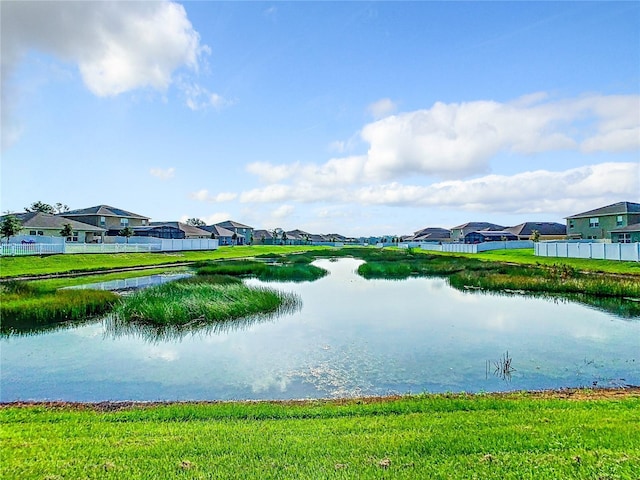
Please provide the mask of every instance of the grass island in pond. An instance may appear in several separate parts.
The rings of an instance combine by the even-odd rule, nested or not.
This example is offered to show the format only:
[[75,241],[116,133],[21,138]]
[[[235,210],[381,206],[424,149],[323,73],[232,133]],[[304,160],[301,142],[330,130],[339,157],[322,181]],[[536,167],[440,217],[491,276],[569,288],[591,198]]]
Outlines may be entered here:
[[262,287],[249,287],[233,277],[214,275],[201,275],[137,291],[117,304],[113,312],[115,316],[127,321],[150,323],[162,325],[184,325],[192,322],[201,323],[225,321],[252,315],[273,313],[282,308],[288,309],[295,308],[300,299],[293,294]]

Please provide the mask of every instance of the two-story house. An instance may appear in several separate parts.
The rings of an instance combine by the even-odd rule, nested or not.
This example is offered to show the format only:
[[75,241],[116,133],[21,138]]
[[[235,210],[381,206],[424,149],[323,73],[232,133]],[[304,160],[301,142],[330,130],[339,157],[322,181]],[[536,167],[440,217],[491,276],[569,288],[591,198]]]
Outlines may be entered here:
[[106,205],[99,205],[92,207],[68,211],[60,214],[61,216],[102,228],[107,230],[106,236],[117,236],[121,230],[127,227],[135,227],[148,226],[150,218],[124,210]]
[[477,231],[501,231],[506,228],[503,226],[487,222],[469,222],[464,224],[456,226],[451,228],[451,241],[458,242],[463,242],[466,235],[472,232]]
[[640,223],[640,204],[624,201],[598,208],[566,217],[567,225],[567,236],[571,239],[611,239],[613,231],[619,231],[624,228],[635,224]]
[[253,227],[248,226],[231,220],[226,221],[215,224],[215,226],[221,227],[230,231],[236,234],[235,244],[240,245],[247,245],[252,243],[254,239],[253,235],[254,231]]
[[[101,242],[106,230],[96,226],[48,213],[40,212],[27,212],[12,214],[22,223],[22,229],[18,235],[32,236],[36,237],[47,236],[60,237],[63,229],[68,224],[71,228],[71,235],[65,239],[69,242],[77,242],[84,243]],[[0,217],[0,220],[4,220],[8,215]]]

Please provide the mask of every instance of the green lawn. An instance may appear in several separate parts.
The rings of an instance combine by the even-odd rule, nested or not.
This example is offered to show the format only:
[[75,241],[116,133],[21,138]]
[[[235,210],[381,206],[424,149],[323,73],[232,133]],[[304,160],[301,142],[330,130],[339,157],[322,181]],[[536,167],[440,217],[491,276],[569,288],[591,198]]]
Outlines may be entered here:
[[640,466],[640,393],[636,390],[623,397],[599,398],[583,391],[579,400],[519,393],[507,395],[427,395],[388,400],[312,401],[301,403],[269,403],[172,404],[148,407],[140,406],[113,411],[97,411],[86,405],[75,408],[37,406],[0,408],[2,451],[0,475],[3,479],[49,479],[78,478],[147,479],[164,478],[215,479],[364,479],[372,478],[423,479],[637,479]]
[[[108,255],[92,254],[63,255],[16,257],[0,257],[0,278],[102,270],[140,266],[167,265],[178,263],[219,259],[251,257],[275,253],[286,253],[324,250],[330,247],[296,246],[263,246],[223,247],[215,251],[174,252],[170,253],[137,253]],[[640,276],[640,262],[622,262],[602,260],[536,257],[531,249],[499,250],[474,254],[456,254],[432,252],[423,252],[443,255],[475,258],[483,260],[533,265],[567,265],[579,270]]]
[[0,274],[1,278],[35,275],[102,270],[140,266],[166,265],[215,259],[250,257],[274,252],[283,253],[321,249],[326,247],[298,246],[242,246],[238,247],[224,247],[214,251],[199,251],[160,253],[92,254],[87,254],[11,257],[0,257]]
[[621,274],[640,275],[640,262],[589,259],[569,258],[541,257],[535,256],[533,249],[515,249],[513,250],[496,250],[478,253],[478,254],[457,254],[425,251],[427,253],[454,256],[461,256],[483,260],[503,262],[528,265],[567,265],[582,271],[586,271]]

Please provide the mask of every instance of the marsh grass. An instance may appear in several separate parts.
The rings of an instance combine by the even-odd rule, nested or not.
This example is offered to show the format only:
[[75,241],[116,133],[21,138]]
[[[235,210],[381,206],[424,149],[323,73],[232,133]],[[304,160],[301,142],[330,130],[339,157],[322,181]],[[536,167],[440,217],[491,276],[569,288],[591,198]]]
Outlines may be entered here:
[[241,283],[226,280],[222,281],[220,276],[210,277],[204,275],[186,280],[180,280],[134,292],[114,308],[113,314],[119,319],[130,322],[149,323],[157,325],[185,325],[227,320],[245,317],[252,315],[276,312],[281,308],[290,308],[296,306],[300,301],[296,295],[263,287],[249,287]]
[[118,300],[118,296],[111,292],[91,290],[51,290],[40,288],[28,282],[13,281],[0,284],[0,315],[2,322],[0,330],[4,336],[14,333],[27,332],[48,327],[59,322],[84,320],[90,317],[102,314],[110,310]]
[[[225,275],[253,277],[263,281],[297,282],[314,281],[325,276],[328,272],[326,270],[310,264],[315,258],[313,255],[292,255],[290,256],[280,256],[277,263],[264,261],[248,260],[239,260],[219,262],[212,262],[205,264],[200,264],[196,271],[198,275]],[[272,261],[274,257],[269,257]]]

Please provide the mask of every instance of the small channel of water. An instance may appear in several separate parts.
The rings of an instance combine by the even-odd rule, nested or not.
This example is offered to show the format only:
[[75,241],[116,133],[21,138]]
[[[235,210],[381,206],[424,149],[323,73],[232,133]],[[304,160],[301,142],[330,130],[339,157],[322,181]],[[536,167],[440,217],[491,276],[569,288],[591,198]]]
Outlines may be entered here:
[[[261,317],[185,331],[118,327],[109,317],[86,324],[30,336],[12,336],[0,340],[0,359],[2,363],[0,400],[57,400],[80,401],[123,400],[202,400],[320,398],[428,392],[490,391],[640,384],[640,318],[624,319],[578,303],[514,295],[506,296],[457,291],[449,287],[444,279],[413,278],[401,281],[365,280],[354,273],[360,260],[344,259],[336,261],[321,260],[316,263],[332,274],[313,283],[270,283],[270,287],[298,293],[304,302],[301,310],[275,317]],[[507,355],[510,362],[509,376],[502,375],[499,368]],[[248,280],[249,285],[262,285],[259,280]]]

